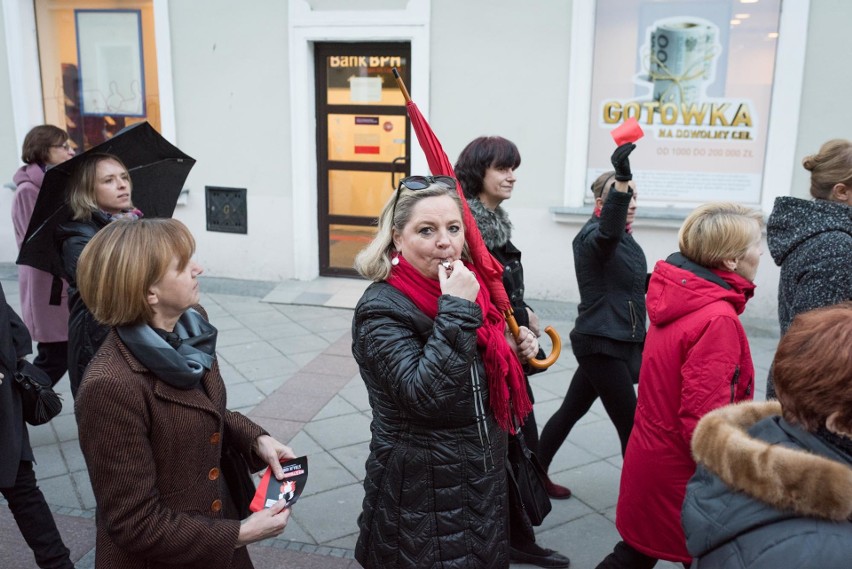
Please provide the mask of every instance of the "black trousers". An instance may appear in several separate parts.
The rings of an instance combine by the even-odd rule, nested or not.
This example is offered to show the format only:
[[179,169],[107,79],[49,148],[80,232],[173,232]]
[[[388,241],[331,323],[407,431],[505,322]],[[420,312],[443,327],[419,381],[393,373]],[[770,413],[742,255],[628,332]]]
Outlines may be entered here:
[[49,375],[54,386],[61,379],[68,369],[68,341],[64,342],[39,342],[37,345],[37,355],[32,363]]
[[607,413],[618,432],[623,457],[626,450],[627,442],[632,429],[637,400],[634,385],[638,380],[641,363],[641,345],[637,345],[630,358],[626,360],[600,354],[578,357],[578,366],[561,406],[548,421],[541,434],[538,457],[545,468],[549,466],[557,452],[575,424],[587,413],[596,399],[600,397]]
[[57,528],[52,514],[37,484],[31,461],[20,461],[15,486],[8,488],[0,488],[0,491],[6,500],[24,539],[33,552],[36,563],[41,569],[73,569],[74,565],[69,558],[70,552],[63,542]]
[[[633,548],[624,541],[620,541],[615,547],[613,552],[606,557],[602,562],[597,565],[596,569],[651,569],[656,566],[658,559],[646,555]],[[684,569],[689,569],[691,563],[683,563]]]
[[[534,552],[536,540],[533,526],[524,510],[523,504],[518,503],[513,492],[509,492],[508,506],[509,520],[509,539],[511,547],[527,552]],[[531,411],[524,421],[520,429],[528,447],[533,453],[538,454],[539,435],[534,413]],[[534,403],[534,399],[529,379],[525,377],[525,384],[530,401]]]

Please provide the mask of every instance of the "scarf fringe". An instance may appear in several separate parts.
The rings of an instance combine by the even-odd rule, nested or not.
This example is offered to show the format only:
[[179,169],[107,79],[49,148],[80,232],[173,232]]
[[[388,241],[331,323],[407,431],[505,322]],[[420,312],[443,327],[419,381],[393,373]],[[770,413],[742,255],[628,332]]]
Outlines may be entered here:
[[[477,344],[484,364],[488,386],[490,406],[496,421],[501,429],[510,433],[515,433],[515,418],[522,422],[533,409],[526,388],[524,371],[520,361],[506,341],[504,334],[506,324],[498,309],[492,302],[486,285],[482,280],[480,271],[471,262],[465,262],[466,266],[473,271],[480,285],[480,290],[476,300],[483,312],[485,322],[476,330]],[[393,267],[391,275],[387,282],[408,296],[423,313],[433,319],[437,316],[438,298],[441,294],[439,282],[427,279],[418,273],[401,255],[399,264]]]

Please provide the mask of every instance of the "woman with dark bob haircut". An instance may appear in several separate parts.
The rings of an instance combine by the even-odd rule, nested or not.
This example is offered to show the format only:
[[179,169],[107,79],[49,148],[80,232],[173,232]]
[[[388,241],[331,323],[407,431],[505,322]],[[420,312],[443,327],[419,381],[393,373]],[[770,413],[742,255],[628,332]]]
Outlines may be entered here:
[[[473,140],[462,151],[454,168],[480,232],[489,251],[503,267],[503,284],[518,324],[527,327],[537,336],[541,335],[538,317],[524,299],[524,275],[520,251],[511,241],[513,227],[506,212],[501,206],[502,202],[511,198],[516,180],[515,172],[522,160],[516,144],[500,136],[483,136]],[[509,519],[510,557],[512,561],[529,563],[546,567],[567,567],[570,563],[568,558],[552,550],[543,548],[536,543],[533,527],[518,497],[511,491],[509,497]],[[532,452],[538,454],[538,430],[534,414],[530,412],[521,425],[521,435]],[[567,498],[572,494],[568,488],[556,484],[547,479],[547,488],[552,497]],[[527,377],[524,378],[528,397],[533,401],[533,393]],[[509,444],[520,444],[520,436],[510,435]],[[524,365],[525,376],[538,371]],[[538,355],[542,359],[545,355],[541,350]]]
[[[694,556],[693,569],[714,569],[795,567],[848,568],[852,557],[852,301],[798,314],[779,343],[774,362],[774,379],[778,401],[727,406],[704,416],[695,431],[691,447],[700,466],[688,486],[683,511],[683,521],[689,552]],[[831,355],[826,357],[826,346],[831,346]]]
[[96,500],[96,566],[125,569],[179,568],[202,567],[226,569],[246,569],[252,567],[245,545],[283,533],[290,514],[283,501],[243,519],[230,493],[230,482],[223,473],[223,448],[239,452],[255,470],[270,464],[278,480],[284,477],[279,460],[294,457],[292,450],[269,436],[265,430],[241,414],[226,410],[226,393],[215,352],[217,332],[198,303],[200,266],[191,258],[196,244],[188,229],[176,219],[113,222],[93,237],[79,259],[78,281],[82,298],[98,321],[112,328],[90,364],[77,396],[75,408],[82,448]]

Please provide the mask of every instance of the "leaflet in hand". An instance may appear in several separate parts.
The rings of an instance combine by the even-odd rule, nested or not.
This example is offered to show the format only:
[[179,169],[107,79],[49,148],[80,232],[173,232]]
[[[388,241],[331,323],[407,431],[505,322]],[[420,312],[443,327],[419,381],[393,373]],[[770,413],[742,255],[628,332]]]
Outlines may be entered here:
[[273,474],[271,467],[267,467],[258,486],[254,497],[249,507],[253,513],[270,507],[280,500],[285,500],[288,507],[296,502],[304,489],[308,474],[308,464],[307,455],[281,462],[281,466],[284,472],[283,480],[277,480]]

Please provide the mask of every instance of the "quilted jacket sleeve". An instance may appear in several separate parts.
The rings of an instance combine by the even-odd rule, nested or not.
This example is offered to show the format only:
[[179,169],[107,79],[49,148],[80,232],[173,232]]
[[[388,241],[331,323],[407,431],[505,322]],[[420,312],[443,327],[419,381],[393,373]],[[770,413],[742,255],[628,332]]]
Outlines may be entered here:
[[590,248],[596,256],[607,258],[613,254],[624,236],[628,210],[633,194],[632,190],[628,192],[620,192],[611,190],[601,211],[600,222],[596,228],[587,235],[585,239],[586,246]]
[[391,293],[360,305],[355,317],[355,340],[362,348],[355,351],[358,363],[399,410],[414,420],[432,421],[443,416],[456,402],[463,392],[458,387],[471,380],[470,370],[477,353],[476,331],[482,322],[482,313],[478,304],[456,297],[444,295],[439,298],[438,311],[431,333],[424,339],[424,331],[414,322],[418,316],[421,320],[425,317],[405,298],[407,307],[394,304],[401,299],[399,294]]

